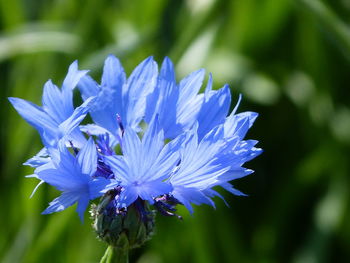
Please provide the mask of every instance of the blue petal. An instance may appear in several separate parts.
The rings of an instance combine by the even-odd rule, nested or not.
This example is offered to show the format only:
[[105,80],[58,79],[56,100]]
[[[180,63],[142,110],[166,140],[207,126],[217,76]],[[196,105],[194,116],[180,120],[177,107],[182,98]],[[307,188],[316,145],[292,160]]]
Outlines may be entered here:
[[133,180],[141,176],[142,176],[141,164],[143,160],[142,159],[142,144],[136,132],[130,128],[127,127],[124,134],[122,145],[123,154],[126,162],[129,166],[129,174],[130,180]]
[[122,101],[121,96],[122,98],[122,88],[126,80],[126,78],[124,70],[119,60],[113,55],[109,55],[105,61],[102,78],[101,85],[110,87],[114,90],[116,91],[117,101],[120,102]]
[[223,196],[214,190],[212,189],[208,189],[201,192],[205,193],[204,194],[210,198],[218,197],[223,200],[226,206],[229,207],[229,204],[228,204]]
[[[206,96],[210,94],[210,91],[212,91],[213,79],[212,75],[213,74],[209,73],[209,76],[207,85],[205,90],[205,94]],[[207,100],[207,96],[205,99]]]
[[36,176],[27,176],[30,177],[34,177],[39,179],[37,173],[43,170],[54,169],[56,169],[56,164],[53,160],[52,156],[48,157],[51,159],[50,161],[37,167],[36,168],[34,172],[34,175]]
[[228,117],[226,119],[224,127],[225,127],[225,137],[227,137],[238,136],[242,140],[245,136],[247,132],[252,126],[254,122],[258,116],[258,114],[254,112],[245,112],[238,114],[234,115],[232,114]]
[[[100,126],[106,129],[117,138],[119,127],[117,121],[117,113],[122,119],[124,125],[126,125],[127,119],[125,115],[125,108],[123,100],[129,100],[128,96],[124,94],[128,91],[125,84],[126,79],[124,71],[118,59],[110,54],[105,61],[104,69],[103,71],[101,87],[90,77],[83,77],[79,83],[79,88],[81,91],[83,99],[85,100],[90,96],[96,96],[97,98],[95,103],[91,108],[90,113],[95,123]],[[138,111],[137,107],[134,111]]]
[[253,147],[256,145],[257,141],[253,140],[248,140],[244,141],[241,141],[239,145],[234,150],[234,154],[238,157],[240,158],[240,164],[242,164],[249,161],[262,153],[262,149]]
[[[73,191],[77,189],[79,189],[85,186],[86,182],[84,181],[79,180],[76,176],[72,176],[71,174],[61,170],[55,169],[48,169],[35,173],[37,174],[39,179],[53,186],[59,190],[64,191],[68,190]],[[73,169],[72,174],[76,172]]]
[[[168,124],[163,123],[162,115],[166,116],[167,118],[164,117],[164,121],[173,125],[175,124],[176,110],[176,103],[178,99],[178,88],[176,87],[175,74],[174,67],[170,59],[166,57],[163,62],[159,76],[157,85],[153,92],[147,97],[147,105],[145,116],[145,120],[148,124],[156,114],[161,114],[162,127],[166,132]],[[166,112],[164,111],[164,107],[166,107]]]
[[176,187],[172,193],[172,195],[182,203],[189,210],[192,215],[193,211],[193,207],[192,209],[191,203],[198,205],[203,204],[207,204],[212,206],[215,207],[214,203],[210,198],[206,196],[200,191],[194,188],[180,187]]
[[93,176],[96,171],[97,167],[97,153],[95,144],[92,138],[90,136],[90,138],[79,152],[77,156],[77,160],[79,165],[80,165],[82,173],[88,175]]
[[97,135],[102,135],[108,133],[110,133],[106,129],[98,125],[94,124],[88,124],[86,125],[80,125],[79,128],[82,132],[92,135],[99,136]]
[[81,78],[78,84],[78,87],[82,96],[83,100],[85,100],[93,96],[97,96],[100,90],[99,86],[90,76],[86,75]]
[[[221,158],[221,151],[227,147],[225,139],[223,140],[224,135],[223,126],[218,126],[209,133],[199,142],[198,141],[196,127],[192,130],[187,139],[184,143],[181,152],[181,159],[180,168],[168,179],[174,188],[174,192],[181,196],[181,202],[184,202],[184,198],[187,196],[190,198],[190,196],[181,192],[186,190],[186,193],[190,193],[188,189],[196,190],[195,195],[197,197],[186,201],[195,203],[196,200],[201,198],[205,191],[216,185],[218,185],[223,182],[218,178],[230,170],[231,166],[229,160]],[[206,198],[201,201],[202,204],[206,200],[209,202]]]
[[114,179],[110,179],[110,182],[107,183],[101,191],[100,189],[101,193],[105,193],[112,189],[116,188],[116,187],[121,185],[121,181]]
[[91,109],[90,114],[95,123],[100,126],[104,128],[115,137],[119,136],[119,127],[117,119],[117,114],[120,115],[119,112],[121,111],[117,111],[113,109],[112,110],[112,105],[114,105],[119,102],[114,102],[110,99],[114,98],[112,96],[107,89],[104,89],[99,95],[98,99],[95,105],[100,105],[97,107],[93,106]]
[[94,101],[97,98],[93,97],[88,98],[83,104],[75,109],[73,113],[69,118],[59,125],[59,128],[63,135],[68,135],[73,132],[74,129],[77,128],[80,123],[85,117],[88,112],[91,105]]
[[177,122],[182,125],[183,131],[191,128],[196,120],[202,104],[203,100],[203,94],[197,95],[200,89],[203,82],[205,72],[203,69],[192,73],[182,80],[180,81],[179,88],[179,96],[177,104]]
[[95,123],[110,131],[115,136],[117,136],[117,132],[119,128],[117,121],[117,113],[122,119],[124,123],[126,119],[124,111],[123,98],[123,89],[126,79],[124,71],[118,59],[111,55],[105,60],[105,62],[102,79],[101,88],[98,88],[98,93],[97,100],[94,106],[91,111],[91,115]]
[[78,201],[79,197],[76,192],[63,192],[62,195],[55,199],[51,202],[50,203],[48,208],[41,213],[43,214],[48,214],[61,211],[72,205],[76,202]]
[[230,89],[227,84],[223,88],[217,91],[207,92],[205,101],[203,103],[198,116],[199,127],[198,131],[199,139],[203,138],[211,129],[220,124],[223,123],[228,113],[231,101]]
[[178,124],[176,119],[177,111],[177,104],[179,97],[179,89],[176,85],[175,76],[174,66],[169,58],[165,58],[162,66],[157,87],[160,93],[159,102],[159,106],[157,110],[160,116],[159,120],[164,131],[166,138],[175,138],[181,131],[181,125]]
[[35,170],[35,174],[37,175],[39,179],[44,181],[47,183],[52,185],[61,191],[88,191],[88,182],[90,177],[82,173],[77,163],[76,159],[64,146],[60,145],[61,148],[59,154],[59,162],[54,165],[57,167],[53,167],[52,163],[49,163],[40,167]]
[[[94,179],[89,182],[89,199],[92,200],[99,197],[104,193],[107,188],[107,186],[111,184],[112,181],[104,178],[103,177],[99,177]],[[111,189],[110,187],[109,189]]]
[[57,126],[57,122],[54,120],[44,111],[38,106],[28,101],[18,98],[10,97],[9,100],[18,113],[31,125],[39,131],[39,132],[43,130],[43,129],[48,130],[53,130]]
[[159,180],[154,180],[156,181],[152,181],[148,182],[136,187],[138,195],[141,199],[146,200],[151,204],[155,203],[154,202],[154,198],[161,195],[170,193],[171,192],[173,188],[172,187],[169,183],[163,182]]
[[223,182],[226,182],[241,178],[253,173],[254,171],[250,169],[248,169],[241,167],[235,167],[235,168],[228,171],[219,177],[218,179]]
[[180,136],[165,145],[154,163],[143,177],[144,179],[151,180],[163,180],[169,177],[173,170],[177,168],[177,164],[179,163],[180,157],[179,150],[185,138],[184,134]]
[[117,180],[116,182],[112,183],[113,184],[108,186],[112,188],[116,186],[122,182],[125,184],[132,182],[134,178],[130,172],[129,168],[128,163],[126,163],[124,158],[120,156],[112,155],[114,156],[105,156],[104,158],[106,162],[106,164],[108,164],[112,170]]
[[39,132],[42,138],[43,142],[45,146],[49,145],[56,140],[57,134],[57,129],[58,123],[54,120],[44,111],[38,106],[30,102],[26,101],[22,99],[10,97],[9,100],[13,106],[16,110],[22,117],[25,120]]
[[108,146],[115,147],[119,142],[120,144],[121,139],[118,133],[117,137],[104,128],[98,125],[94,124],[88,124],[86,125],[80,125],[79,127],[80,131],[81,131],[89,135],[93,135],[98,136],[108,134],[109,138],[110,145]]
[[191,128],[195,122],[198,114],[200,110],[203,99],[203,94],[197,94],[202,84],[204,76],[204,70],[197,71],[191,74],[182,80],[178,86],[176,85],[174,68],[170,58],[165,58],[162,66],[157,85],[153,92],[147,97],[147,105],[145,121],[149,122],[155,114],[159,114],[159,121],[164,133],[165,138],[174,139],[183,132]]
[[[181,162],[180,169],[177,174],[172,177],[172,180],[181,181],[186,181],[191,178],[195,178],[195,174],[199,173],[208,174],[214,170],[219,170],[221,170],[222,166],[218,169],[216,165],[212,165],[215,160],[215,155],[222,150],[222,144],[220,141],[223,135],[222,129],[217,128],[213,130],[199,143],[198,140],[196,126],[188,135],[187,141],[185,142],[181,151]],[[215,178],[213,175],[213,179]]]
[[141,151],[142,156],[139,158],[142,158],[140,166],[141,171],[146,171],[153,165],[156,160],[163,147],[164,143],[164,137],[163,132],[160,128],[159,122],[158,119],[158,115],[157,115],[150,124],[145,133],[142,140],[142,153]]
[[205,69],[202,69],[192,73],[180,81],[179,87],[180,91],[179,103],[180,105],[184,105],[189,101],[193,99],[199,91],[202,85],[205,73]]
[[132,187],[128,188],[126,188],[121,192],[119,197],[117,201],[118,202],[117,205],[119,207],[127,207],[133,203],[138,198],[138,194],[136,190],[136,188]]
[[73,95],[72,90],[76,87],[80,80],[88,71],[86,70],[78,70],[78,62],[74,61],[70,66],[68,70],[68,72],[63,82],[62,88],[63,102],[63,108],[64,108],[69,112],[73,112]]
[[[154,118],[155,114],[160,113],[159,109],[162,102],[161,90],[162,90],[159,84],[157,86],[151,93],[147,95],[146,100],[146,106],[144,120],[147,124],[148,123]],[[172,109],[170,110],[175,110],[176,112],[176,109]]]
[[201,108],[202,103],[204,98],[203,94],[200,94],[183,104],[178,103],[177,114],[177,122],[182,126],[182,130],[185,131],[193,127],[194,123],[197,121],[197,117]]
[[27,165],[36,168],[47,163],[51,160],[48,153],[46,148],[43,148],[34,156],[26,161],[23,165]]
[[236,189],[229,183],[226,183],[219,186],[223,187],[226,190],[235,195],[240,196],[247,196],[247,195]]
[[64,107],[65,102],[60,90],[59,90],[57,86],[55,86],[50,80],[45,83],[44,88],[42,99],[43,108],[48,114],[53,119],[58,123],[60,123],[67,119],[72,113],[73,111],[72,107],[68,108]]
[[164,81],[165,80],[170,83],[175,83],[176,79],[175,78],[175,73],[174,66],[172,62],[169,57],[165,57],[163,62],[162,65],[160,73],[160,79],[161,77]]
[[78,201],[77,208],[76,210],[78,214],[81,221],[83,222],[84,220],[84,213],[89,203],[89,196],[87,194],[83,194],[85,195],[80,196]]
[[74,61],[69,67],[68,72],[63,82],[62,89],[63,91],[67,91],[72,90],[76,87],[82,77],[85,76],[88,71],[89,70],[78,70],[78,61]]
[[71,147],[73,144],[73,147],[78,148],[78,149],[84,147],[82,146],[86,143],[86,139],[85,137],[78,127],[76,127],[68,134],[65,135],[60,139],[65,142],[67,147]]
[[123,120],[123,124],[130,125],[134,130],[145,114],[146,106],[146,99],[148,95],[152,93],[157,83],[157,76],[158,74],[157,65],[151,56],[136,67],[128,79],[125,91],[123,92],[123,96],[124,108],[126,111],[126,120]]

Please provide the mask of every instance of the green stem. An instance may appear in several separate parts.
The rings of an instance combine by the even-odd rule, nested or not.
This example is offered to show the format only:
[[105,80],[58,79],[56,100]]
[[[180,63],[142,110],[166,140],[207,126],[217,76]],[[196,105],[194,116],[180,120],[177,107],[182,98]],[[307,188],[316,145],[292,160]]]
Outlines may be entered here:
[[127,249],[115,248],[115,263],[128,263],[129,261],[128,253],[129,251]]
[[112,246],[108,246],[103,256],[100,261],[100,263],[105,263],[110,262],[112,257],[113,257],[113,248]]
[[128,257],[128,250],[126,249],[117,248],[113,248],[113,246],[109,245],[111,246],[108,246],[103,256],[100,261],[100,263],[127,263],[129,262]]

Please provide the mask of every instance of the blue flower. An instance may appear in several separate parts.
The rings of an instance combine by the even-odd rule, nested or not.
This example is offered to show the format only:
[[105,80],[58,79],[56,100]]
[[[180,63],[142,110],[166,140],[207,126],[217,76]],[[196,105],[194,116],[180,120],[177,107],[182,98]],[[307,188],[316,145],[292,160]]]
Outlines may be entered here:
[[210,131],[215,127],[225,122],[226,117],[229,111],[230,106],[231,102],[231,96],[229,86],[227,85],[218,90],[212,90],[212,76],[210,75],[208,83],[204,95],[204,100],[201,106],[197,119],[199,126],[197,131],[199,139],[201,139]]
[[117,207],[127,207],[131,204],[138,198],[145,200],[152,204],[154,203],[154,198],[161,195],[169,193],[172,189],[171,185],[164,180],[169,177],[179,160],[179,154],[178,150],[180,146],[180,139],[174,140],[164,146],[164,134],[159,125],[158,118],[155,118],[150,124],[141,141],[134,129],[126,128],[123,138],[122,143],[123,156],[117,156],[115,155],[106,157],[106,161],[114,173],[115,177],[114,182],[107,187],[107,190],[120,186],[123,187],[117,202]]
[[[252,174],[252,170],[245,168],[244,164],[259,155],[263,151],[256,147],[257,141],[244,139],[259,114],[252,112],[236,113],[241,100],[241,95],[233,111],[229,113],[231,101],[230,88],[226,85],[217,91],[212,89],[213,80],[211,74],[204,92],[199,94],[205,74],[204,70],[199,70],[190,74],[177,84],[173,65],[169,58],[165,58],[159,73],[153,58],[149,57],[136,67],[128,79],[118,59],[110,54],[105,61],[101,84],[97,84],[85,71],[79,71],[75,61],[70,67],[61,91],[49,81],[45,84],[42,108],[19,98],[10,98],[11,103],[23,118],[38,130],[45,148],[24,164],[37,168],[32,176],[41,181],[38,186],[45,182],[55,187],[63,193],[53,201],[43,213],[50,213],[60,211],[76,203],[78,214],[82,218],[89,201],[103,195],[95,216],[104,223],[104,214],[108,215],[108,223],[115,221],[130,209],[137,209],[143,219],[150,218],[146,202],[152,205],[164,215],[173,216],[177,205],[183,205],[192,213],[192,205],[208,204],[215,207],[214,197],[223,198],[216,189],[222,188],[236,195],[245,195],[232,185],[230,181]],[[74,109],[72,99],[72,90],[77,84],[85,103]],[[78,127],[88,111],[92,117],[93,123]]]
[[231,137],[226,135],[225,128],[225,123],[215,127],[200,140],[197,124],[187,135],[187,138],[181,148],[181,162],[178,169],[169,179],[169,181],[173,187],[171,194],[183,204],[184,204],[189,211],[193,212],[191,203],[199,205],[203,203],[214,206],[215,205],[211,198],[216,196],[223,197],[212,188],[218,186],[236,195],[245,195],[234,188],[229,182],[247,175],[254,171],[242,167],[243,164],[260,154],[262,150],[254,147],[257,141],[243,141],[239,135],[240,128],[233,132]]
[[43,214],[47,214],[64,210],[64,209],[78,202],[77,211],[82,221],[83,220],[83,216],[89,201],[94,199],[102,195],[101,192],[110,181],[102,177],[96,178],[94,176],[97,169],[97,156],[96,147],[91,137],[75,157],[73,156],[64,145],[65,144],[60,143],[57,150],[51,154],[51,161],[35,170],[35,177],[53,186],[62,192],[61,196],[53,200]]
[[145,117],[145,121],[149,122],[155,115],[159,115],[159,121],[161,126],[164,131],[165,138],[172,139],[176,137],[193,126],[196,121],[203,102],[203,94],[198,94],[203,82],[205,71],[202,69],[192,73],[176,84],[174,66],[169,58],[165,58],[163,62],[159,76],[157,85],[153,92],[147,97],[147,108]]
[[85,100],[92,96],[97,96],[97,100],[90,111],[90,114],[95,123],[82,128],[91,134],[98,135],[104,134],[107,131],[116,138],[120,140],[120,132],[117,116],[119,116],[124,125],[139,131],[138,125],[145,114],[146,106],[146,99],[148,94],[152,92],[156,84],[158,71],[157,66],[152,57],[149,57],[137,66],[128,79],[127,79],[124,71],[118,59],[114,56],[110,54],[105,61],[102,77],[101,85],[97,84],[91,77],[85,76],[81,79],[78,86],[81,92],[83,99]]
[[153,92],[148,97],[148,101],[145,119],[146,123],[156,115],[159,115],[159,120],[165,134],[165,138],[172,139],[184,132],[192,128],[196,121],[199,125],[198,132],[200,139],[215,126],[224,122],[229,110],[231,99],[230,91],[228,85],[218,90],[212,90],[212,79],[211,74],[204,94],[198,94],[204,80],[205,72],[203,69],[191,73],[177,84],[175,78],[175,74],[174,67],[170,59],[166,57],[163,62],[159,76],[157,85]]
[[[73,62],[69,68],[68,74],[64,80],[61,90],[50,81],[49,79],[44,86],[42,101],[43,106],[41,107],[20,98],[9,98],[10,101],[19,114],[31,125],[38,130],[45,148],[57,147],[59,140],[72,141],[76,147],[80,147],[85,143],[85,139],[78,127],[79,123],[81,122],[88,112],[90,104],[92,103],[94,98],[89,98],[79,107],[74,110],[73,103],[73,90],[79,81],[88,71],[79,71],[77,62]],[[44,163],[46,154],[45,150],[41,150],[33,159],[28,160],[26,164],[30,165],[35,167]]]
[[230,162],[224,156],[223,152],[228,151],[226,150],[236,142],[232,141],[228,141],[224,140],[223,126],[217,127],[210,132],[201,140],[199,140],[197,132],[198,128],[198,123],[191,131],[187,133],[187,137],[180,150],[181,158],[181,162],[178,169],[170,176],[169,181],[173,187],[171,194],[183,204],[192,212],[191,202],[198,205],[204,203],[215,206],[213,202],[206,194],[207,190],[221,183],[220,176],[224,174],[230,169]]

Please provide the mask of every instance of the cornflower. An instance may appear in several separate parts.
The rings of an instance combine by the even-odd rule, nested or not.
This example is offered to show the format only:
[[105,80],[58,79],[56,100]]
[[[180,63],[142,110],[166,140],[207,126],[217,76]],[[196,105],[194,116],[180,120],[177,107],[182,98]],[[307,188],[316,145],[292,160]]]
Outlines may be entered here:
[[[159,73],[157,64],[151,56],[139,64],[128,78],[116,56],[111,55],[106,58],[100,84],[91,78],[86,70],[78,70],[77,61],[70,66],[61,90],[50,81],[45,84],[42,102],[42,108],[19,98],[9,98],[14,107],[23,118],[39,132],[44,148],[35,156],[24,163],[35,168],[34,174],[29,176],[40,180],[39,184],[48,183],[63,193],[50,203],[44,214],[61,211],[76,203],[79,216],[83,221],[85,211],[90,201],[100,197],[98,204],[92,204],[90,213],[94,221],[93,226],[99,238],[103,240],[116,249],[126,263],[129,249],[142,245],[153,233],[155,213],[159,211],[162,215],[182,217],[176,214],[176,205],[184,205],[192,215],[194,211],[192,205],[208,204],[215,207],[214,197],[224,198],[217,190],[222,188],[235,195],[245,195],[230,184],[233,180],[243,177],[254,172],[242,166],[247,162],[259,155],[263,151],[256,147],[257,141],[243,139],[259,114],[252,112],[236,113],[242,96],[230,114],[231,99],[230,88],[226,85],[217,91],[212,89],[213,80],[210,74],[204,93],[199,93],[204,81],[205,73],[203,69],[193,72],[177,83],[173,64],[169,58],[165,58]],[[77,88],[84,102],[74,110],[73,101],[73,90]],[[89,112],[93,123],[80,124]]]

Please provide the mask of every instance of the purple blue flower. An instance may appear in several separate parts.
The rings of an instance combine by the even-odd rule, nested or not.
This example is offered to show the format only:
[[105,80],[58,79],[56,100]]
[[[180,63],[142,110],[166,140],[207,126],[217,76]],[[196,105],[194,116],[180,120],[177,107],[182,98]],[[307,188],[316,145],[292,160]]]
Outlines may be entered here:
[[84,76],[80,81],[78,86],[84,100],[88,99],[92,96],[98,97],[90,111],[90,115],[95,123],[83,127],[83,130],[94,135],[100,135],[109,132],[112,140],[120,140],[121,132],[117,118],[118,115],[123,121],[123,125],[138,131],[138,126],[145,114],[146,106],[146,99],[149,93],[153,91],[157,81],[157,66],[152,57],[148,58],[135,68],[128,79],[118,59],[114,56],[110,54],[105,61],[101,83],[100,85],[89,76]]
[[92,138],[91,137],[79,151],[76,156],[69,151],[64,144],[60,143],[56,152],[51,154],[51,161],[46,164],[39,167],[35,170],[35,176],[39,179],[53,186],[57,189],[62,192],[61,196],[52,201],[47,209],[42,213],[45,214],[61,211],[77,202],[77,211],[81,219],[83,220],[84,211],[85,211],[90,201],[102,195],[102,191],[109,182],[110,181],[102,177],[94,177],[97,170],[97,150]]
[[63,82],[61,90],[49,80],[45,84],[42,99],[42,108],[36,105],[23,99],[10,97],[9,99],[13,106],[24,119],[39,132],[45,149],[41,150],[36,156],[26,162],[25,164],[35,167],[47,162],[47,148],[55,148],[61,140],[68,141],[72,141],[76,147],[80,147],[84,144],[86,140],[78,127],[80,123],[87,114],[94,99],[92,96],[80,106],[74,109],[73,104],[73,90],[81,79],[87,72],[86,70],[78,70],[78,64],[76,60],[70,66],[66,77]]
[[[228,85],[216,90],[212,89],[213,82],[211,74],[204,93],[199,93],[205,76],[203,69],[190,74],[178,83],[176,81],[174,67],[169,58],[165,58],[159,73],[156,62],[150,57],[137,66],[128,78],[117,58],[111,55],[106,58],[100,85],[87,75],[87,71],[78,70],[76,61],[72,64],[60,90],[49,81],[45,84],[42,108],[19,98],[10,98],[11,102],[20,115],[39,132],[45,148],[26,163],[36,168],[32,176],[58,189],[62,194],[52,202],[43,213],[51,213],[61,211],[76,203],[79,216],[83,220],[84,213],[90,201],[102,196],[101,203],[95,213],[97,218],[107,224],[103,216],[108,215],[109,221],[122,220],[118,216],[128,214],[130,209],[137,209],[143,218],[151,218],[147,206],[151,205],[164,215],[175,215],[176,205],[183,205],[192,213],[192,205],[208,204],[215,207],[213,197],[224,197],[217,191],[222,188],[236,195],[245,195],[230,184],[234,180],[254,172],[242,166],[263,151],[256,147],[257,140],[245,140],[246,134],[253,124],[258,114],[253,112],[236,113],[242,97],[230,114],[231,95]],[[74,109],[71,90],[77,85],[85,103]],[[79,125],[88,112],[91,116],[92,123]]]

